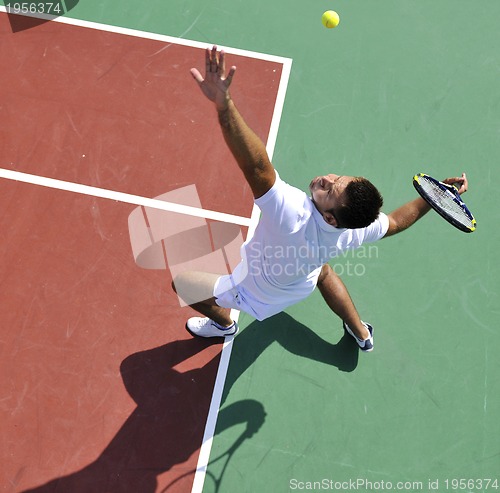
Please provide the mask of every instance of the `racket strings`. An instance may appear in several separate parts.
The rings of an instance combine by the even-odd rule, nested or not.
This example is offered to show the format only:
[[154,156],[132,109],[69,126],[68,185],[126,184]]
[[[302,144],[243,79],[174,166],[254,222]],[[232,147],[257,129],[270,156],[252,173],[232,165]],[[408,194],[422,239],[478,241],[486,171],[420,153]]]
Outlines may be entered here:
[[457,221],[468,227],[473,227],[473,221],[461,204],[457,202],[452,192],[441,188],[433,182],[423,179],[421,182],[422,189],[429,197],[436,204],[444,211]]

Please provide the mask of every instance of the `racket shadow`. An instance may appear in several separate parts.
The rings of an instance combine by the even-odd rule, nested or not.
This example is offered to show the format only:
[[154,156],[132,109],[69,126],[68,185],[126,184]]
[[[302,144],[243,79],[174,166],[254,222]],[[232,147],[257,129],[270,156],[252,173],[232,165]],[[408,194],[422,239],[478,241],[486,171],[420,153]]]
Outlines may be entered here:
[[[218,422],[216,434],[220,434],[231,427],[241,423],[246,423],[246,428],[228,449],[215,458],[211,458],[207,466],[205,481],[204,486],[208,485],[206,479],[210,479],[212,488],[205,488],[214,493],[219,493],[224,474],[234,454],[241,445],[259,431],[265,421],[266,415],[265,409],[261,403],[252,399],[245,399],[233,403],[220,410],[218,414]],[[195,477],[196,469],[192,469],[172,481],[158,493],[166,493],[177,488],[178,483],[185,478],[189,476]],[[221,473],[215,474],[211,471],[211,467],[217,463],[220,463],[222,468]]]

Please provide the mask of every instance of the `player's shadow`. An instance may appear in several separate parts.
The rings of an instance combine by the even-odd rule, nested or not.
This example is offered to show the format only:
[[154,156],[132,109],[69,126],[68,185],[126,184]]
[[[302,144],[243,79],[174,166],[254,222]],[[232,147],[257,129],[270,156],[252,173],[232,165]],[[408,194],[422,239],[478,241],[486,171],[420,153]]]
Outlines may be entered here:
[[[205,425],[206,411],[219,361],[218,355],[201,368],[180,371],[176,366],[214,344],[221,343],[220,339],[204,339],[194,338],[172,342],[163,346],[133,354],[122,362],[120,370],[125,387],[137,406],[113,439],[95,461],[77,472],[55,479],[44,485],[27,490],[23,493],[154,493],[157,488],[157,477],[177,464],[183,463],[199,448]],[[336,345],[326,342],[309,329],[286,314],[280,314],[264,322],[254,322],[241,332],[234,341],[231,360],[224,390],[224,398],[240,376],[252,365],[267,348],[276,342],[295,355],[312,359],[332,366],[344,371],[352,371],[356,367],[358,354],[357,346],[344,336]],[[221,408],[217,424],[217,434],[239,423],[246,423],[246,430],[231,448],[233,453],[244,440],[257,432],[265,421],[264,405],[254,400],[246,399]],[[194,471],[178,475],[171,483],[190,488]]]
[[[325,341],[312,330],[285,313],[281,313],[262,322],[253,322],[238,336],[232,349],[231,360],[226,379],[223,396],[223,401],[233,385],[238,379],[258,358],[272,344],[277,343],[292,354],[336,367],[341,371],[352,372],[357,366],[359,353],[359,349],[353,338],[344,332],[342,337],[335,344]],[[332,338],[335,338],[335,329],[332,327]]]
[[[5,1],[5,5],[10,25],[13,33],[31,29],[55,19],[71,11],[79,2],[79,0],[54,0],[50,2],[41,0],[31,2],[13,1]],[[25,9],[29,15],[22,15],[23,9]]]

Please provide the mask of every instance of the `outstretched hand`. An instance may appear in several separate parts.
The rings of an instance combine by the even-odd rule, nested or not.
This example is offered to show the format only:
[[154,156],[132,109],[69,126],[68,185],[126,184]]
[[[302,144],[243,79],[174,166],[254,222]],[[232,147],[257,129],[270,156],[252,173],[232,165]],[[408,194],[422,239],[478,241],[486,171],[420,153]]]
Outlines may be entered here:
[[454,185],[458,190],[458,193],[461,194],[466,192],[468,188],[468,183],[467,178],[465,172],[464,174],[463,172],[461,177],[454,177],[443,180],[443,183],[450,185]]
[[203,78],[200,72],[195,68],[190,69],[191,74],[198,84],[204,95],[211,101],[215,103],[216,107],[219,111],[226,109],[230,98],[229,87],[237,67],[232,66],[226,77],[225,70],[225,51],[217,52],[217,46],[213,45],[212,49],[206,48],[206,65],[205,78]]

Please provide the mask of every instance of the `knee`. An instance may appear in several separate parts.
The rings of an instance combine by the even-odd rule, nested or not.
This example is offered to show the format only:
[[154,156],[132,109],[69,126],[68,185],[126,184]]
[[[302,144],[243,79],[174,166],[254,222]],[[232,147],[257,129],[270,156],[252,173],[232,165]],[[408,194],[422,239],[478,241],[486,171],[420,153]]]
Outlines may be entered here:
[[316,284],[320,285],[323,284],[328,277],[333,274],[333,270],[331,266],[328,264],[324,264],[321,270],[320,274],[318,278],[318,283]]
[[175,292],[185,303],[190,304],[201,302],[211,299],[213,297],[213,293],[215,280],[218,276],[214,274],[208,274],[196,271],[186,271],[180,273],[172,279],[172,287]]
[[186,272],[182,272],[173,277],[172,279],[171,286],[174,292],[178,294],[186,289],[186,285],[187,285],[189,281],[189,277]]
[[172,278],[171,285],[173,291],[177,294],[178,294],[178,287],[182,281],[182,274],[179,274]]

